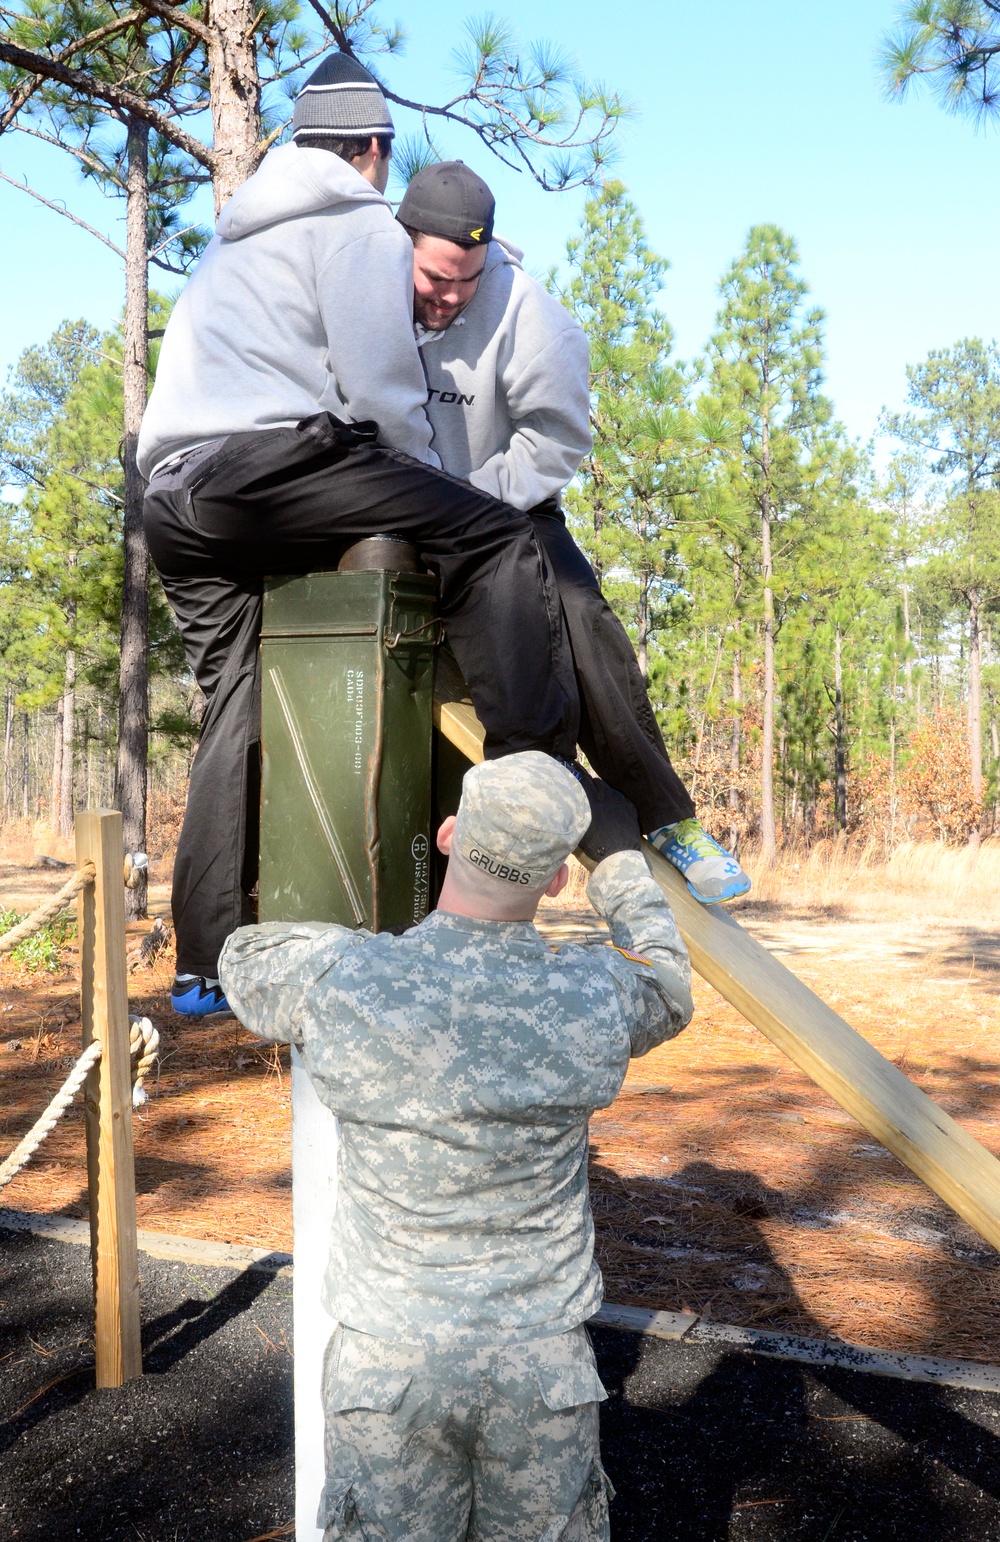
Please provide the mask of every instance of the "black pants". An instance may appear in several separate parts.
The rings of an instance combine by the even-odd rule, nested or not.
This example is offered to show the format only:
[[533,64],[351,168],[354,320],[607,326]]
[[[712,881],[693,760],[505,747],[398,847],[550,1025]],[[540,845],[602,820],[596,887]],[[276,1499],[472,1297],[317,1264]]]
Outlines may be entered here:
[[671,763],[647,695],[629,636],[603,597],[595,573],[567,529],[563,515],[554,502],[539,505],[530,512],[549,567],[556,581],[570,643],[581,700],[579,743],[598,776],[628,796],[637,808],[643,832],[695,815],[692,799]]
[[485,730],[487,757],[536,748],[572,757],[578,736],[578,696],[558,600],[530,519],[463,483],[374,443],[375,425],[345,426],[323,413],[294,427],[239,434],[205,445],[153,477],[145,500],[145,523],[150,552],[178,622],[189,664],[207,700],[175,866],[172,898],[179,972],[213,976],[225,936],[252,917],[247,895],[255,880],[257,833],[252,823],[259,792],[259,641],[264,576],[331,568],[347,544],[373,534],[395,535],[415,542],[427,567],[439,578],[441,617]]

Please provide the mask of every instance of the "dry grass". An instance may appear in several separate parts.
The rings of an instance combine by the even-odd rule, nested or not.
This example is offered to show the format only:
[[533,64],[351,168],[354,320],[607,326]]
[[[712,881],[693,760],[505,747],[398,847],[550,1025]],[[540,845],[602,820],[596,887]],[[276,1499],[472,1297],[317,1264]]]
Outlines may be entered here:
[[[897,921],[916,919],[952,920],[979,926],[1000,925],[1000,838],[990,838],[977,849],[951,847],[937,841],[903,842],[887,857],[882,843],[863,843],[846,840],[821,840],[811,847],[780,851],[772,866],[762,864],[759,846],[747,847],[742,854],[743,864],[754,882],[750,897],[732,908],[737,916],[743,904],[760,911],[811,913],[819,919]],[[570,882],[556,903],[559,908],[575,910],[586,907],[587,870],[570,857]]]
[[813,911],[844,919],[879,920],[950,919],[978,925],[1000,924],[1000,839],[990,838],[977,849],[949,847],[937,841],[903,842],[887,858],[882,844],[824,840],[809,848],[782,852],[772,867],[761,864],[759,848],[749,848],[742,859],[753,881],[752,903]]
[[18,821],[0,825],[0,862],[24,865],[31,864],[35,856],[44,855],[54,857],[59,860],[71,860],[72,844],[55,835],[44,822]]

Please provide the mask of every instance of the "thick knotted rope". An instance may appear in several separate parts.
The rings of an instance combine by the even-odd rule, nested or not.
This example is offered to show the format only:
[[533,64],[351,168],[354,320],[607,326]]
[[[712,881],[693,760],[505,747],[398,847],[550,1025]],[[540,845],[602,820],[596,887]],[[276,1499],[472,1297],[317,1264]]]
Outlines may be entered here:
[[69,880],[59,891],[0,938],[0,955],[7,953],[50,921],[85,887],[95,881],[95,865],[88,861],[75,871]]
[[68,1108],[82,1085],[90,1069],[99,1060],[102,1050],[101,1042],[95,1038],[82,1053],[61,1087],[35,1124],[0,1167],[0,1188],[9,1183],[28,1162]]
[[[0,1188],[4,1187],[24,1168],[67,1110],[86,1079],[87,1074],[100,1058],[102,1051],[101,1041],[95,1038],[81,1054],[64,1082],[36,1123],[0,1167]],[[130,1020],[130,1053],[133,1058],[140,1056],[134,1072],[134,1093],[141,1090],[142,1078],[150,1072],[156,1062],[159,1040],[158,1032],[148,1018]]]
[[154,1068],[158,1059],[159,1035],[149,1018],[131,1018],[130,1023],[130,1053],[133,1058],[138,1054],[140,1058],[133,1072],[133,1103],[137,1105],[147,1100],[142,1084],[144,1079]]

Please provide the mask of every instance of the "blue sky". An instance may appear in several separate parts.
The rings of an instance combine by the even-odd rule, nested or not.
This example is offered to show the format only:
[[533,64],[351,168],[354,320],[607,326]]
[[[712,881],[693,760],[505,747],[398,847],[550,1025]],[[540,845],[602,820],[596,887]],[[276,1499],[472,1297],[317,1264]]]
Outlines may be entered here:
[[[946,114],[920,89],[899,106],[883,101],[875,61],[880,38],[896,16],[895,0],[720,0],[706,7],[673,0],[634,0],[621,8],[596,0],[493,0],[493,7],[528,37],[550,39],[573,56],[583,73],[624,91],[638,111],[623,137],[617,168],[646,221],[651,242],[671,263],[663,299],[681,358],[696,355],[712,327],[718,280],[756,222],[777,222],[796,238],[813,301],[827,312],[828,389],[850,432],[865,439],[874,431],[881,405],[903,405],[906,365],[966,335],[1000,335],[1000,286],[996,281],[1000,207],[994,194],[1000,162],[1000,137]],[[110,323],[121,305],[121,266],[107,248],[17,191],[0,183],[5,278],[0,335],[0,380],[23,347],[45,339],[63,317],[84,315],[98,325]],[[527,265],[539,273],[560,260],[582,213],[583,193],[549,194],[495,163],[471,136],[451,130],[441,147],[475,165],[498,194],[498,230],[525,247]],[[440,100],[452,86],[448,66],[464,17],[482,14],[482,5],[411,0],[398,9],[411,38],[404,57],[383,63],[387,78],[402,94]],[[0,168],[66,205],[121,242],[120,210],[80,184],[67,158],[14,134],[0,140]],[[413,128],[396,114],[400,132]]]

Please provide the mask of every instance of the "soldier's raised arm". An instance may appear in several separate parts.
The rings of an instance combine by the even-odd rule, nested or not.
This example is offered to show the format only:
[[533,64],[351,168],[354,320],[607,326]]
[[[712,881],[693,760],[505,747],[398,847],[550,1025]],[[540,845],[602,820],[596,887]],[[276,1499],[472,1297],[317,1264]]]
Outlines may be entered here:
[[333,923],[270,923],[239,928],[227,938],[220,957],[219,974],[230,1006],[245,1027],[266,1042],[304,1044],[303,1024],[309,1007],[315,1000],[317,982],[346,951],[372,935],[365,930],[353,931]]
[[597,863],[588,884],[588,898],[610,929],[613,947],[595,949],[614,979],[629,1028],[632,1056],[639,1056],[681,1031],[691,1019],[693,1008],[690,987],[690,961],[668,901],[651,876],[643,856],[637,815],[631,802],[599,780],[585,785],[594,817],[591,826],[581,842],[581,850]]

